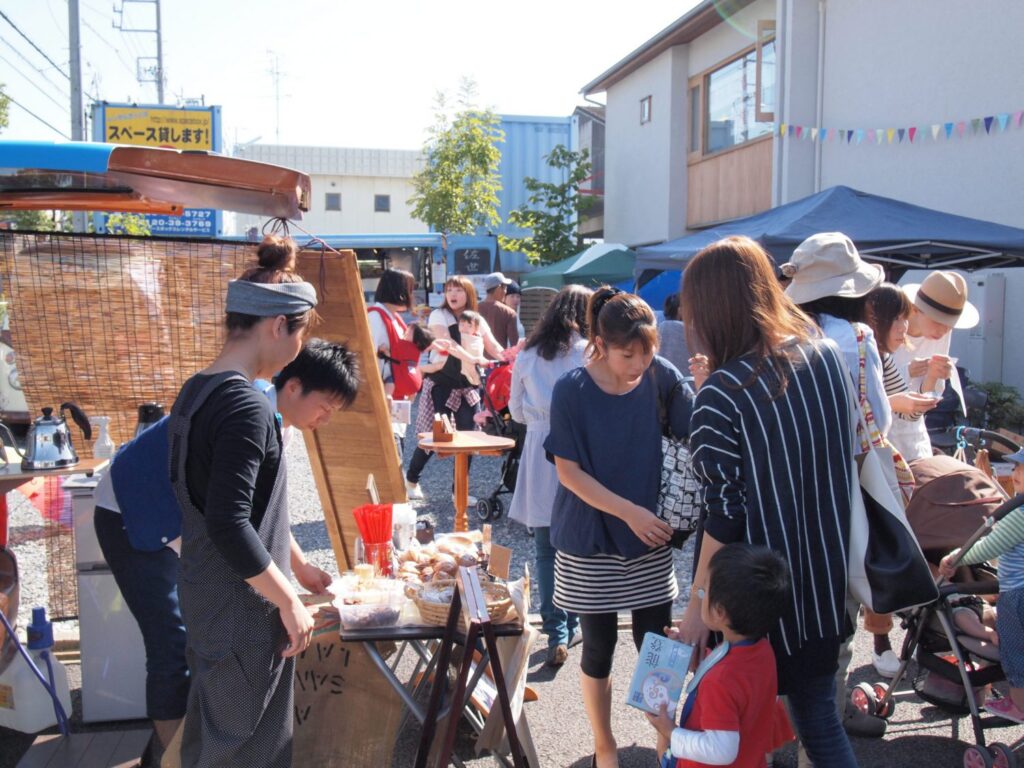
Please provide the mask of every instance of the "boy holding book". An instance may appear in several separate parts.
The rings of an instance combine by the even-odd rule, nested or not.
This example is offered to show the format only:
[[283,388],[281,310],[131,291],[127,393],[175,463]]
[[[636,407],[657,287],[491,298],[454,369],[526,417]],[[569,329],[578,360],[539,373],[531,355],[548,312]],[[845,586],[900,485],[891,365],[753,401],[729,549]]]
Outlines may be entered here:
[[[708,593],[702,601],[702,617],[709,628],[721,633],[723,640],[698,667],[687,689],[687,695],[677,728],[663,704],[659,715],[646,714],[650,722],[671,745],[660,763],[665,768],[694,768],[707,765],[732,766],[736,768],[764,768],[767,754],[776,747],[776,727],[778,720],[776,665],[774,655],[766,636],[771,626],[778,621],[790,584],[787,562],[770,550],[741,543],[724,546],[711,560]],[[668,631],[673,640],[676,630]]]

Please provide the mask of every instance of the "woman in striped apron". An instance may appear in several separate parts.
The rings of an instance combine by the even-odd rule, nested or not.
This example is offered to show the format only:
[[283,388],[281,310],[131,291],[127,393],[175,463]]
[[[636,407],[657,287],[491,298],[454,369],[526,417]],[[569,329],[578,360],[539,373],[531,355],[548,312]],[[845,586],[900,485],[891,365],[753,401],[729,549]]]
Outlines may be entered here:
[[284,768],[291,765],[293,657],[308,646],[314,622],[290,585],[290,540],[286,500],[286,482],[280,423],[266,398],[250,386],[253,378],[268,378],[297,356],[316,303],[316,291],[294,273],[295,242],[270,236],[258,248],[259,265],[229,284],[226,303],[227,338],[217,360],[184,383],[169,420],[171,481],[183,515],[179,587],[181,610],[187,632],[187,656],[192,680],[182,741],[181,764],[187,768],[258,767]]

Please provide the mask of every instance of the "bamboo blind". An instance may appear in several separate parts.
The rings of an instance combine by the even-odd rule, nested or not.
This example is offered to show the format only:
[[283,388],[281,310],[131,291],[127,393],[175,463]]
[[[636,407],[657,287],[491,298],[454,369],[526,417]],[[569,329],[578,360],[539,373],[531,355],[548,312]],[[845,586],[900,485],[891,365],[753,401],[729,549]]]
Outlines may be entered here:
[[[0,273],[11,310],[10,323],[21,383],[31,410],[72,400],[91,415],[109,415],[111,436],[117,445],[133,436],[139,403],[161,402],[168,412],[183,382],[217,356],[223,337],[224,300],[227,283],[255,263],[255,247],[251,243],[32,233],[0,232]],[[352,251],[336,254],[305,251],[299,256],[299,272],[319,289],[321,323],[313,332],[319,337],[348,344],[359,356],[363,380],[354,406],[305,438],[339,569],[354,564],[355,527],[350,510],[366,501],[366,474],[374,473],[383,501],[405,501],[405,490],[382,385],[377,371],[355,255]],[[78,454],[90,457],[92,448],[72,425]]]

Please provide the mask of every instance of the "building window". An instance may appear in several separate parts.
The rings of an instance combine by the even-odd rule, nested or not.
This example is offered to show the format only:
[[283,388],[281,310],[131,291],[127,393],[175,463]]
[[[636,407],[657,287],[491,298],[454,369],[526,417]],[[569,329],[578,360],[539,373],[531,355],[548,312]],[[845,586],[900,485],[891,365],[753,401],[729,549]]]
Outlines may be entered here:
[[[774,100],[775,41],[769,40],[707,75],[705,79],[706,109],[704,122],[705,136],[704,154],[711,154],[772,133],[772,120],[758,120],[758,113],[764,114],[762,107],[768,107]],[[761,68],[766,86],[759,95],[757,87],[758,58],[761,62]]]
[[688,126],[689,134],[689,146],[688,150],[690,154],[700,152],[701,144],[701,86],[698,84],[693,86],[689,90],[689,122]]
[[325,194],[325,211],[341,211],[341,193],[329,193],[331,192]]
[[776,60],[775,21],[759,20],[757,30],[756,59],[756,119],[760,122],[774,122],[774,115],[776,100]]
[[643,124],[650,122],[652,118],[652,97],[649,95],[640,100],[640,123]]
[[390,212],[390,195],[374,195],[374,208],[375,212]]

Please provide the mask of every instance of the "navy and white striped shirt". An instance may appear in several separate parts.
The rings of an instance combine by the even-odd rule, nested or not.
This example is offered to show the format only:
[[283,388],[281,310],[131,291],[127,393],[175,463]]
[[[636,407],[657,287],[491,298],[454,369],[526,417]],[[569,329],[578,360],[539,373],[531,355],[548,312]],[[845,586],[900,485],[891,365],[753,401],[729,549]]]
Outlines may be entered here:
[[834,342],[822,340],[789,346],[788,387],[776,398],[778,377],[767,363],[755,374],[759,360],[750,355],[733,361],[712,373],[696,395],[690,437],[695,471],[703,481],[707,517],[704,530],[723,544],[741,541],[774,549],[788,560],[792,573],[792,600],[769,636],[777,654],[795,655],[807,642],[843,636],[847,587],[847,547],[850,525],[850,496],[852,485],[853,416],[848,371]]

